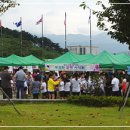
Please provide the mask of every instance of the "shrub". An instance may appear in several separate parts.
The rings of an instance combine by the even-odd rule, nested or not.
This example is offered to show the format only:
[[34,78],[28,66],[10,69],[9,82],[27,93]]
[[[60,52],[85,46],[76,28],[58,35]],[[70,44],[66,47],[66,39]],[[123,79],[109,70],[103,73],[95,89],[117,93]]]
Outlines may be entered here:
[[[105,96],[94,96],[86,95],[82,95],[80,96],[70,96],[68,100],[68,103],[71,103],[79,105],[89,106],[100,107],[113,106],[117,106],[121,105],[121,104],[123,101],[123,97],[107,96],[109,97]],[[129,98],[126,104],[126,106],[130,106],[130,100]]]

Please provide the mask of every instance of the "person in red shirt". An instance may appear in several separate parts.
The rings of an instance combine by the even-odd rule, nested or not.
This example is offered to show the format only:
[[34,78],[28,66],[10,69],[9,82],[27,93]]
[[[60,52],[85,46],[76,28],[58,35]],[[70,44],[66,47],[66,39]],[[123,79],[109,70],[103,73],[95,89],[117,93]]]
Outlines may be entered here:
[[121,87],[123,95],[124,96],[126,92],[127,86],[127,80],[124,76],[122,82]]

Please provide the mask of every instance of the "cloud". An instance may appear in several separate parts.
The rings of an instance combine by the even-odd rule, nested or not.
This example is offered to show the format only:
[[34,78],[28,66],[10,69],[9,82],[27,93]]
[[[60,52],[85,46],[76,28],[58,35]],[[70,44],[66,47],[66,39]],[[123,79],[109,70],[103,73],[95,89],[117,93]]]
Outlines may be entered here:
[[[78,6],[81,4],[82,0],[37,0],[18,0],[18,3],[20,3],[20,6],[15,8],[11,9],[1,17],[3,22],[3,25],[12,29],[19,29],[14,27],[13,22],[18,21],[22,16],[23,24],[23,30],[27,31],[36,35],[41,34],[41,25],[36,26],[35,24],[36,22],[41,16],[43,13],[44,25],[44,34],[50,34],[48,33],[55,34],[64,34],[64,15],[66,11],[67,13],[67,33],[70,34],[76,34],[85,33],[85,34],[89,32],[88,18],[89,16],[89,10],[84,10],[80,7]],[[98,32],[99,30],[97,31],[96,23],[96,19],[94,16],[94,20],[92,22],[92,28],[93,34]],[[89,0],[88,0],[90,5],[94,7],[95,2],[94,0],[93,5],[90,3],[93,3]]]

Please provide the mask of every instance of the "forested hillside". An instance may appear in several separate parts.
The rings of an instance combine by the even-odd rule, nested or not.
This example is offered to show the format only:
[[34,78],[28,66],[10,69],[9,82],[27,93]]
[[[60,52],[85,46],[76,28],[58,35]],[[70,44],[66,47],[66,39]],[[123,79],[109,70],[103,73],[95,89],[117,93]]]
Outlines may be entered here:
[[30,33],[23,31],[22,32],[22,45],[21,42],[21,32],[15,31],[17,30],[13,30],[6,28],[2,27],[2,38],[0,35],[0,57],[4,57],[8,56],[12,54],[15,54],[21,56],[26,56],[32,54],[37,57],[41,59],[51,59],[56,57],[64,53],[65,50],[60,47],[59,44],[60,43],[54,43],[49,39],[45,37],[43,39],[43,46],[42,43],[42,38],[37,38],[39,37],[30,34]]

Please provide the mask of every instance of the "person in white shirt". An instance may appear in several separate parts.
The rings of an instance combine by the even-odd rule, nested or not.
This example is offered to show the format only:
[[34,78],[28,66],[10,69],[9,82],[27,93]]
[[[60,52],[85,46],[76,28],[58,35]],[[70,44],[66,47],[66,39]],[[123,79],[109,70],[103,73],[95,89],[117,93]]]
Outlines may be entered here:
[[94,88],[92,79],[90,75],[89,76],[88,75],[86,79],[87,83],[87,94],[92,94],[95,88]]
[[104,90],[105,84],[104,86],[105,82],[104,84],[105,79],[103,75],[100,75],[98,83],[101,90],[101,94],[100,92],[101,95],[105,95],[105,88]]
[[66,79],[64,89],[65,92],[64,97],[67,98],[68,98],[69,95],[70,97],[70,93],[71,83],[69,79]]
[[81,93],[82,95],[86,95],[87,83],[87,82],[85,78],[85,74],[83,73],[82,72],[80,79],[80,83]]
[[117,79],[115,74],[113,74],[113,77],[111,82],[112,86],[112,96],[119,96],[120,95],[119,88],[119,82],[120,84],[118,77]]
[[64,72],[64,73],[60,75],[62,79],[64,82],[64,98],[68,98],[69,95],[70,97],[71,84],[68,74]]
[[75,95],[79,96],[80,94],[80,83],[81,81],[78,75],[79,74],[74,74],[74,79],[73,77],[71,81],[72,87],[72,95],[74,95],[75,97]]
[[41,85],[41,89],[42,99],[46,99],[48,97],[47,92],[47,85],[44,78],[43,79]]
[[61,99],[64,99],[64,86],[65,84],[63,79],[61,77],[61,80],[59,86],[59,94]]

